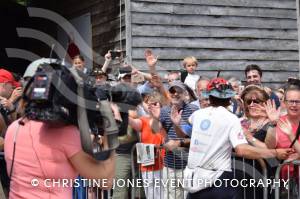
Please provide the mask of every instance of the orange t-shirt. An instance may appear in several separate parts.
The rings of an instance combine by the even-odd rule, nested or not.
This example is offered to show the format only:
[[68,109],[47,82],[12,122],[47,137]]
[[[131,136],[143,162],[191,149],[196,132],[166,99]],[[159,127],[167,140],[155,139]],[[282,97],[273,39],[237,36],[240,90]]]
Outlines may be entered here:
[[[291,144],[291,142],[288,136],[283,132],[282,131],[279,127],[276,127],[276,135],[277,139],[276,148],[289,148]],[[281,170],[281,177],[285,179],[289,178],[288,177],[288,165],[284,166],[283,167]],[[298,125],[292,125],[292,130],[294,134],[295,136],[297,131]],[[294,168],[291,163],[290,168],[290,176],[292,177],[294,174]],[[284,121],[288,120],[287,119],[287,116],[285,115],[279,118]],[[298,142],[300,142],[300,138],[299,136]]]
[[[156,133],[153,132],[150,125],[150,117],[142,116],[140,119],[142,122],[141,138],[141,142],[147,144],[152,144],[159,145],[163,143],[164,143],[164,133],[162,129],[160,132]],[[163,161],[165,153],[165,150],[163,149],[155,149],[155,163],[154,165],[146,166],[141,166],[141,170],[142,172],[147,171],[152,171],[161,170],[163,167]]]

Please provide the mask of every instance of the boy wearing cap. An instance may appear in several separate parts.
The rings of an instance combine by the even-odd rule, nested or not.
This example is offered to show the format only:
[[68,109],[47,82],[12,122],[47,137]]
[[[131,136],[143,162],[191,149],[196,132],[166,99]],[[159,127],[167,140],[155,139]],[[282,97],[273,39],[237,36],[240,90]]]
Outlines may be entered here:
[[[189,122],[192,126],[191,131],[191,138],[188,161],[187,167],[184,171],[185,189],[189,192],[188,199],[199,198],[208,198],[223,199],[242,198],[241,191],[238,187],[225,186],[226,183],[222,180],[235,179],[231,170],[231,158],[232,148],[234,148],[237,155],[250,159],[269,158],[276,157],[280,159],[286,159],[292,151],[291,149],[281,149],[275,150],[260,148],[256,148],[248,144],[244,136],[242,128],[239,119],[225,108],[230,104],[230,99],[235,94],[230,84],[225,79],[219,78],[215,78],[209,82],[207,89],[211,106],[194,112],[189,118]],[[172,112],[172,122],[180,128],[181,115],[177,112]],[[215,187],[213,183],[218,179],[222,181],[222,186]],[[213,184],[201,183],[199,179],[207,180]],[[182,131],[182,133],[189,134],[189,132]]]

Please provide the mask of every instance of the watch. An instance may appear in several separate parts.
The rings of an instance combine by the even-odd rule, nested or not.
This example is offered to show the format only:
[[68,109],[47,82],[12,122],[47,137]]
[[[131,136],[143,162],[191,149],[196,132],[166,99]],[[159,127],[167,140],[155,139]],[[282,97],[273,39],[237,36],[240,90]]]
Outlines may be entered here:
[[273,128],[275,128],[277,125],[277,123],[275,122],[271,123],[268,125]]
[[183,139],[181,140],[180,141],[180,147],[184,147],[185,141],[184,143],[184,139]]
[[252,141],[253,144],[256,140],[257,140],[254,136],[251,141]]

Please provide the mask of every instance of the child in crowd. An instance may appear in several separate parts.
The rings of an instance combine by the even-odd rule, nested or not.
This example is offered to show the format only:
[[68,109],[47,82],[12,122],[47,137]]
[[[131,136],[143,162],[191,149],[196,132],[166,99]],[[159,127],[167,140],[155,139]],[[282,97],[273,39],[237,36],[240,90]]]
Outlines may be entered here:
[[184,58],[183,62],[183,66],[185,70],[181,75],[181,79],[183,83],[187,85],[194,91],[195,91],[196,87],[196,83],[200,77],[200,76],[195,73],[195,71],[198,65],[198,62],[196,58],[192,56],[190,56],[185,58]]

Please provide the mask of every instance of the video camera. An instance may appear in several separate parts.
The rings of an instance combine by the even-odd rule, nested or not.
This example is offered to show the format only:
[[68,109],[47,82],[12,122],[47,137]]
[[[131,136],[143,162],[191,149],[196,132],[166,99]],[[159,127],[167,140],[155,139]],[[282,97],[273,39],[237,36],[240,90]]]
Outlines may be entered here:
[[[128,110],[136,106],[141,102],[141,98],[139,94],[136,90],[125,84],[119,84],[113,87],[95,86],[89,84],[84,80],[85,76],[79,71],[57,60],[53,60],[50,64],[41,64],[38,68],[34,76],[29,81],[25,87],[23,97],[26,103],[25,110],[26,117],[32,120],[42,121],[49,124],[57,126],[61,125],[72,124],[78,126],[80,133],[82,146],[84,151],[92,155],[98,160],[103,152],[117,148],[119,144],[118,140],[118,136],[126,133],[128,122]],[[122,118],[119,128],[114,118],[110,104],[110,102],[114,102],[119,105]],[[106,143],[99,144],[100,137],[105,137]]]

